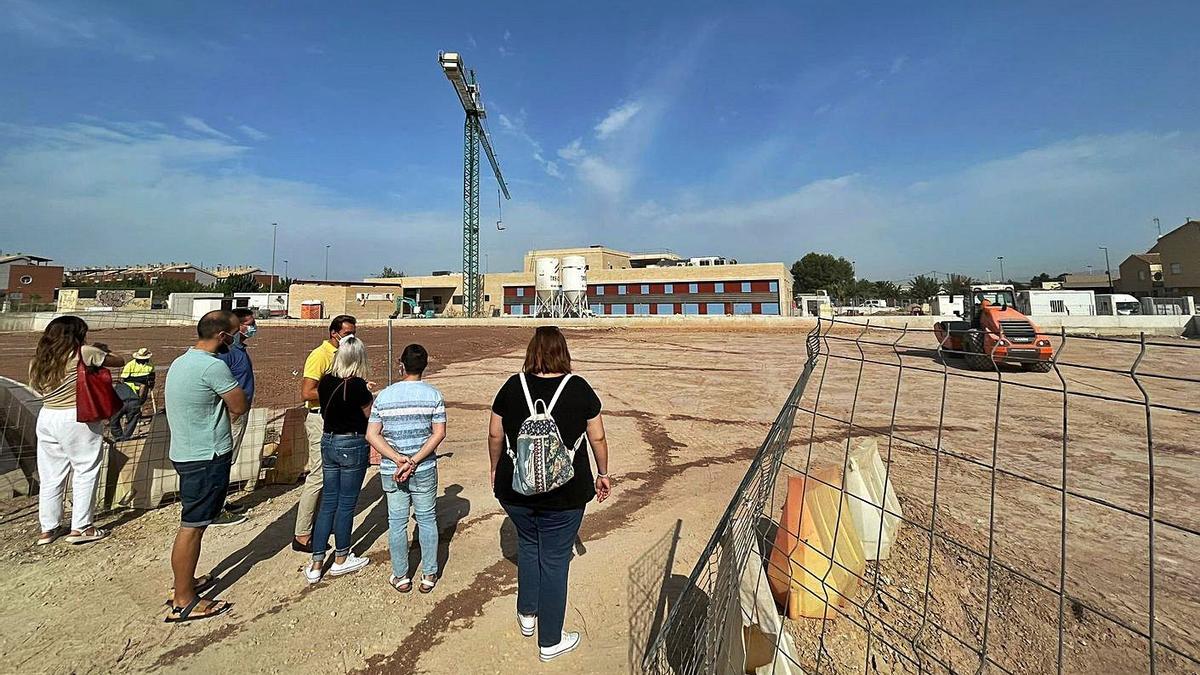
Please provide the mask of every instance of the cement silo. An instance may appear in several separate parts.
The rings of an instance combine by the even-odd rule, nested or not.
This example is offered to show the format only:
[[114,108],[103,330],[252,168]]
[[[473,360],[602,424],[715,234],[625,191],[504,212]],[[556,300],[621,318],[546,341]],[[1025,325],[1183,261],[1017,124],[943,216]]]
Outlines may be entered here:
[[561,278],[562,298],[561,305],[563,316],[572,317],[582,317],[588,309],[587,296],[587,267],[586,258],[582,256],[565,256],[562,260]]
[[554,317],[561,316],[561,300],[560,261],[556,258],[538,258],[535,262],[535,300],[532,315],[542,317]]

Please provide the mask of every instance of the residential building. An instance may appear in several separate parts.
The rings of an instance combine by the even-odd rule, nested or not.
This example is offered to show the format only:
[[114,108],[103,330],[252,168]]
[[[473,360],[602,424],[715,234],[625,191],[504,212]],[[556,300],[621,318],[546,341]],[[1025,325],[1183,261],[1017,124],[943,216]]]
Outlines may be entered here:
[[1105,293],[1110,293],[1119,284],[1119,270],[1115,270],[1118,274],[1113,274],[1111,281],[1106,273],[1069,273],[1062,276],[1061,282],[1057,289],[1066,290],[1078,290]]
[[45,257],[21,253],[0,255],[0,299],[18,304],[52,303],[55,299],[57,290],[63,285],[64,270],[62,266],[47,265],[53,260]]
[[1160,259],[1163,287],[1166,296],[1200,296],[1200,221],[1190,219],[1184,224],[1161,236],[1149,252],[1158,254]]
[[1132,254],[1120,264],[1120,279],[1117,287],[1119,291],[1139,298],[1144,297],[1164,297],[1164,288],[1161,257],[1158,253]]

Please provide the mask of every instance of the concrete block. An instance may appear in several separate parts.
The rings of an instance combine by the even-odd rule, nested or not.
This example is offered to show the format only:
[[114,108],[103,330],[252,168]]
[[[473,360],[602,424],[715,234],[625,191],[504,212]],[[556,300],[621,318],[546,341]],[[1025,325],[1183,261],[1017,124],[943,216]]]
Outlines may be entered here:
[[862,440],[850,453],[845,482],[845,490],[850,496],[847,501],[852,519],[860,536],[865,560],[886,560],[890,555],[890,550],[897,536],[901,521],[901,507],[879,452],[876,438]]
[[789,476],[786,499],[769,559],[768,580],[777,602],[785,606],[788,617],[794,619],[803,617],[827,619],[838,618],[836,607],[843,607],[859,588],[866,564],[861,541],[841,488],[841,482],[840,467],[810,470],[811,479],[801,476]]

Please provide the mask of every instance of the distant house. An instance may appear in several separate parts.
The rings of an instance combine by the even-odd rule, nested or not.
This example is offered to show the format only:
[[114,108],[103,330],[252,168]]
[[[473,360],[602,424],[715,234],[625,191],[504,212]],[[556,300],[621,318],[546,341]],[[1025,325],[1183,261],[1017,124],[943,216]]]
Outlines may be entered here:
[[0,255],[0,299],[21,303],[53,303],[57,290],[63,286],[64,267],[48,265],[53,259],[35,255],[18,253]]
[[[1091,291],[1101,293],[1110,293],[1110,287],[1108,274],[1092,274],[1070,273],[1062,276],[1061,283],[1055,290],[1074,290]],[[1113,287],[1119,282],[1118,276],[1114,274],[1112,278]]]
[[1195,297],[1200,296],[1200,221],[1189,219],[1186,223],[1161,236],[1148,253],[1159,255],[1164,293],[1168,296],[1173,297],[1189,295]]
[[1120,264],[1120,281],[1118,285],[1118,291],[1138,297],[1164,297],[1164,289],[1161,258],[1159,253],[1146,253],[1144,254],[1133,254]]

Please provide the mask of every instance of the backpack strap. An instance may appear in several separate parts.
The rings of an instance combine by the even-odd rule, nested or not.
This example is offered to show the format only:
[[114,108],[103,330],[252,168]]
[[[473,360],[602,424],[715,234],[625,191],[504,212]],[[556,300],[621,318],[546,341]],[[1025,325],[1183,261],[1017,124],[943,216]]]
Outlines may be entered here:
[[518,374],[525,400],[527,404],[528,410],[531,416],[536,414],[535,408],[527,382],[525,373],[522,372]]
[[573,374],[566,374],[563,380],[555,392],[546,410],[546,414],[550,414],[554,408],[560,396],[568,382],[571,378]]

